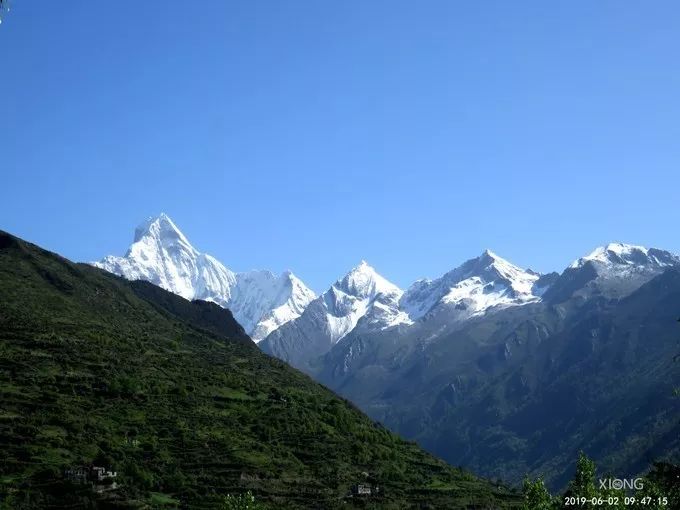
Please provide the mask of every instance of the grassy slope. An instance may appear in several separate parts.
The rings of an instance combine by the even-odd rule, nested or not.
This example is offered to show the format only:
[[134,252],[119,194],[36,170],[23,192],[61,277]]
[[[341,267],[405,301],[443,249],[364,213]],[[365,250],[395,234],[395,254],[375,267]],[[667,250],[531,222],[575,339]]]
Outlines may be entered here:
[[[108,498],[120,506],[177,500],[193,507],[214,507],[218,495],[250,489],[274,508],[327,508],[357,506],[400,508],[425,503],[432,508],[498,508],[515,505],[516,497],[468,474],[448,466],[369,420],[352,406],[306,376],[261,353],[226,311],[205,303],[192,303],[145,284],[134,284],[85,265],[77,265],[0,231],[0,496],[7,508],[84,505],[92,499],[90,492],[71,486],[62,479],[64,469],[93,463],[116,468],[122,488]],[[343,504],[343,497],[364,471],[385,490],[383,497],[368,502]]]

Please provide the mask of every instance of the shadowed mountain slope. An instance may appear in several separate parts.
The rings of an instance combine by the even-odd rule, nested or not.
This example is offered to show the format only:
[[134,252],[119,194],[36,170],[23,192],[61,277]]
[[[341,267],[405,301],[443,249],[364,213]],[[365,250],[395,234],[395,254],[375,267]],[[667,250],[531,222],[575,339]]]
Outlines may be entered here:
[[677,463],[680,455],[680,403],[673,390],[680,385],[680,366],[672,361],[678,350],[680,302],[680,271],[670,266],[624,297],[611,299],[599,289],[617,289],[618,280],[604,280],[586,265],[582,271],[596,276],[588,280],[565,272],[550,300],[496,311],[452,328],[447,316],[433,315],[400,336],[390,331],[347,338],[324,357],[317,378],[401,435],[414,440],[451,463],[465,466],[487,476],[518,482],[524,475],[543,476],[553,489],[563,488],[571,475],[570,461],[583,449],[606,471],[630,477],[645,471],[655,459]]

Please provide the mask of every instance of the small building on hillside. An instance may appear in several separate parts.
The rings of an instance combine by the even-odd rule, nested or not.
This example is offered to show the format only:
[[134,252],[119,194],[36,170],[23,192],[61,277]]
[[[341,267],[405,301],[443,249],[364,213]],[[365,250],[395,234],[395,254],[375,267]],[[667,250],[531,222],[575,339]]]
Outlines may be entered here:
[[65,470],[64,474],[65,478],[76,484],[85,484],[90,483],[97,489],[103,490],[116,488],[115,478],[117,477],[117,472],[109,470],[107,468],[99,466],[82,466]]
[[108,479],[112,479],[117,477],[117,472],[113,472],[103,467],[93,466],[91,469],[91,481],[96,482],[102,482]]
[[367,484],[356,484],[352,486],[351,492],[353,496],[371,496],[373,492],[372,487]]

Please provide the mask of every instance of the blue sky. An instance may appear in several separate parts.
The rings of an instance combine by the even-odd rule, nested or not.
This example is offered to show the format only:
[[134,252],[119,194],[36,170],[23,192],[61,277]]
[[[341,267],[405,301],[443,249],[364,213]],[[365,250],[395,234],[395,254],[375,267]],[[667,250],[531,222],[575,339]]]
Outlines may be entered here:
[[677,2],[607,1],[514,2],[265,0],[181,2],[15,2],[0,26],[0,185],[0,227],[78,261],[125,253],[136,225],[149,215],[167,211],[198,249],[213,254],[233,270],[290,268],[318,292],[363,258],[401,287],[422,276],[435,277],[488,247],[517,264],[543,271],[559,269],[596,246],[616,240],[680,251],[678,202],[680,178],[680,7]]

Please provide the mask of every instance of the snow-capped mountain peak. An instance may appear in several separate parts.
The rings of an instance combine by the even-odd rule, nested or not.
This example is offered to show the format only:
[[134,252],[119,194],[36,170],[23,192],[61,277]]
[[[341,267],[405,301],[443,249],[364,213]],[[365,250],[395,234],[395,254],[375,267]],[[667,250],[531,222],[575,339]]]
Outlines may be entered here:
[[139,225],[135,230],[134,242],[138,242],[144,237],[149,236],[167,240],[169,242],[176,240],[185,244],[190,245],[190,243],[168,215],[162,212],[157,216],[150,217]]
[[250,271],[237,274],[237,283],[234,289],[232,301],[229,306],[237,319],[256,342],[262,340],[270,333],[287,322],[298,317],[316,296],[308,287],[290,271],[285,272],[278,276],[268,271]]
[[333,286],[347,294],[362,298],[373,297],[379,294],[401,296],[403,291],[380,275],[370,264],[363,260],[341,279],[339,279]]
[[565,299],[575,294],[585,297],[595,294],[609,298],[619,299],[628,295],[670,266],[680,267],[680,258],[667,251],[637,245],[615,242],[597,248],[589,254],[576,260],[565,270],[556,284],[555,290],[551,291],[552,299]]
[[499,256],[490,250],[486,250],[479,256],[467,261],[457,268],[434,280],[418,280],[404,294],[400,303],[402,309],[415,321],[441,305],[457,311],[461,318],[479,314],[492,307],[517,305],[535,301],[541,299],[533,293],[534,286],[540,275],[532,271],[522,269]]
[[167,215],[162,213],[158,216],[149,218],[135,229],[134,241],[127,251],[124,257],[108,256],[93,265],[133,280],[146,280],[187,299],[196,299],[196,287],[199,282],[199,274],[205,274],[212,286],[218,287],[223,293],[219,295],[220,300],[228,300],[230,285],[234,278],[234,274],[213,258],[204,265],[199,265],[202,256],[192,245]]
[[653,266],[662,267],[674,265],[678,263],[678,257],[669,252],[652,248],[650,249],[643,246],[615,242],[597,248],[587,256],[578,259],[572,263],[569,267],[573,269],[581,267],[590,262],[603,266]]
[[326,320],[331,343],[335,343],[344,337],[358,325],[361,319],[365,328],[373,330],[384,329],[400,323],[409,322],[408,317],[399,310],[399,300],[403,294],[402,290],[382,276],[371,266],[363,260],[342,278],[337,281],[321,297],[327,313]]
[[508,283],[512,290],[519,295],[531,295],[533,285],[541,275],[532,271],[523,269],[502,258],[489,250],[486,250],[480,258],[481,263],[489,262],[484,271],[493,271],[502,280]]
[[234,273],[213,257],[194,248],[185,236],[166,213],[145,220],[135,231],[134,241],[124,257],[108,256],[93,265],[132,280],[146,280],[190,300],[199,299],[212,301],[231,310],[235,318],[257,342],[275,329],[300,315],[310,301],[315,298],[314,293],[289,271],[277,276],[268,271],[253,271],[242,273]]
[[305,367],[307,362],[328,351],[334,345],[351,333],[356,331],[367,332],[380,331],[397,325],[411,322],[408,316],[399,309],[399,301],[403,291],[383,277],[365,261],[361,263],[335,282],[329,289],[309,304],[301,316],[271,333],[261,345],[265,352],[278,356],[301,368]]

